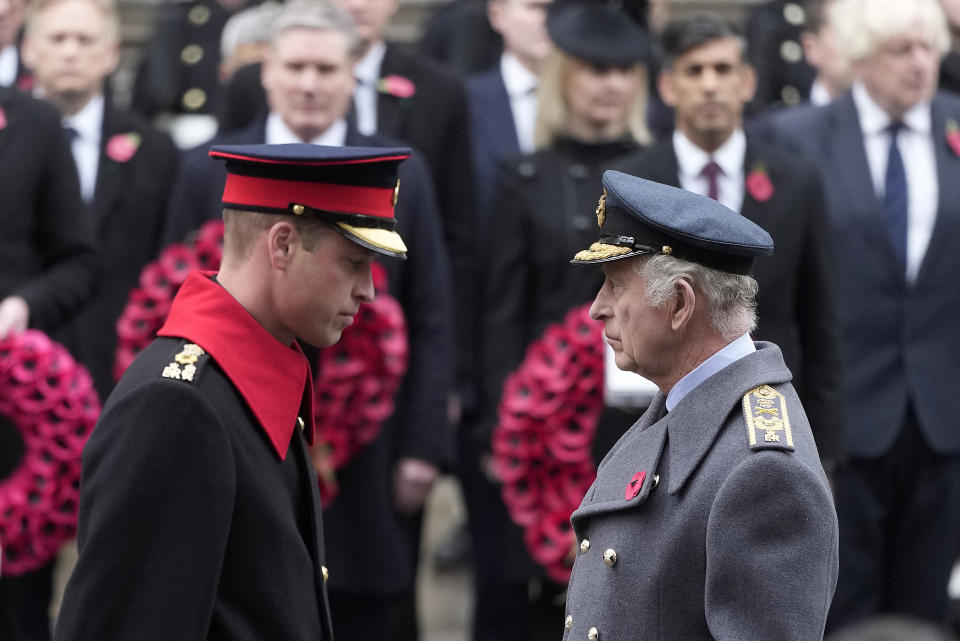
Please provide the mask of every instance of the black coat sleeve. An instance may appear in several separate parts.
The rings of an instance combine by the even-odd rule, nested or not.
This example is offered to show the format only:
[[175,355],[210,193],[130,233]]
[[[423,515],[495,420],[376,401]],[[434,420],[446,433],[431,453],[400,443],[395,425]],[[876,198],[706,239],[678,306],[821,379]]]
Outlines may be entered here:
[[30,326],[49,332],[66,322],[93,296],[99,280],[99,269],[93,225],[81,199],[79,181],[66,136],[51,108],[51,119],[38,120],[34,133],[33,143],[43,149],[43,168],[36,185],[36,211],[24,212],[35,219],[32,241],[41,258],[41,272],[17,286],[11,293],[25,299],[30,309]]
[[440,465],[446,464],[452,457],[452,434],[447,422],[446,409],[455,367],[452,324],[453,314],[449,265],[429,171],[416,155],[402,164],[399,173],[401,187],[397,211],[399,231],[408,246],[408,258],[402,266],[402,281],[396,294],[404,310],[408,330],[409,356],[408,370],[398,397],[397,417],[401,425],[394,456],[419,458]]
[[119,639],[203,641],[207,637],[230,530],[236,479],[232,450],[226,430],[211,406],[196,389],[181,382],[159,378],[136,388],[105,411],[84,451],[78,538],[80,557],[66,590],[55,634],[56,641]]
[[505,379],[520,363],[529,340],[530,330],[528,324],[532,266],[527,254],[530,250],[527,226],[528,214],[524,203],[525,179],[518,174],[513,163],[504,163],[499,170],[493,200],[490,229],[482,263],[484,267],[481,327],[482,364],[484,385],[481,417],[484,429],[492,429],[496,421],[496,414]]

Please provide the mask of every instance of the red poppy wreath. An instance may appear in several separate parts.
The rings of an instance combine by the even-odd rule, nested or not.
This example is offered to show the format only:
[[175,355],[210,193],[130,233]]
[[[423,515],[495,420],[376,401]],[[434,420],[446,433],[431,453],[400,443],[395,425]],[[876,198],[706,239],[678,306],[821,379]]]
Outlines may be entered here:
[[99,400],[88,372],[71,357],[65,348],[38,331],[30,330],[0,340],[0,433],[3,439],[3,470],[0,474],[0,543],[3,549],[2,574],[19,575],[39,568],[56,556],[61,545],[75,535],[82,450],[100,413]]
[[520,366],[506,381],[498,412],[499,420],[492,437],[493,460],[496,472],[503,483],[502,496],[512,519],[524,529],[525,542],[533,558],[546,568],[547,574],[557,582],[567,583],[572,560],[570,553],[575,539],[569,520],[597,473],[589,451],[603,405],[603,358],[602,325],[588,317],[589,305],[570,310],[562,322],[548,327],[543,336],[530,345]]
[[[375,262],[373,278],[377,296],[372,303],[362,305],[354,323],[345,330],[339,343],[320,352],[314,369],[317,373],[314,403],[315,422],[328,462],[336,469],[342,468],[376,437],[384,420],[393,413],[395,394],[407,369],[408,349],[406,325],[400,305],[386,293],[387,277],[384,269]],[[222,256],[223,221],[210,221],[201,228],[190,242],[172,245],[163,250],[157,260],[147,265],[141,273],[138,287],[132,290],[123,313],[117,323],[118,342],[113,375],[118,379],[136,356],[150,343],[165,320],[175,293],[193,269],[217,270]],[[335,481],[321,473],[321,492],[326,502],[332,500],[336,492]]]

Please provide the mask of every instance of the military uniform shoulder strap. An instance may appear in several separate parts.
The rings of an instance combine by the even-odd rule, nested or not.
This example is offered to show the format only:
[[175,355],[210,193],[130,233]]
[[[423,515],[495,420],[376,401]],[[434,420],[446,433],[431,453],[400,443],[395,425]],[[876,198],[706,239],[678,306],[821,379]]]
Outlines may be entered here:
[[762,385],[751,390],[744,395],[742,403],[750,448],[754,451],[772,449],[793,452],[794,446],[786,399],[782,394],[768,385]]
[[178,347],[178,351],[171,357],[169,364],[164,367],[160,375],[161,377],[174,379],[196,384],[201,369],[210,357],[199,345],[183,340]]

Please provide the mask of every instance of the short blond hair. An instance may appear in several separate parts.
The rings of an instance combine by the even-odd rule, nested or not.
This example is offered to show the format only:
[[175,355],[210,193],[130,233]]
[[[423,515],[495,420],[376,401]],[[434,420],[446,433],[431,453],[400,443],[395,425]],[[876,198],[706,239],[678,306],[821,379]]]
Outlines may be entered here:
[[[568,134],[569,109],[564,96],[566,82],[577,59],[554,47],[542,64],[537,92],[538,100],[535,130],[535,148],[546,148],[551,146],[557,138]],[[652,139],[646,123],[647,83],[647,68],[641,63],[637,63],[641,71],[640,90],[627,116],[627,129],[631,137],[641,144],[648,144]]]
[[950,36],[945,15],[938,0],[836,0],[831,8],[830,19],[836,35],[837,45],[843,55],[851,62],[861,61],[873,55],[882,43],[903,33],[904,29],[918,21],[922,24],[936,50],[943,56],[950,48]]
[[285,214],[265,213],[233,208],[223,208],[224,230],[224,254],[230,254],[235,260],[243,261],[250,256],[257,237],[268,230],[278,221],[285,220],[292,223],[300,236],[304,249],[309,252],[313,251],[323,234],[330,230],[327,223],[314,216],[293,216]]
[[[120,43],[120,21],[116,4],[113,0],[85,0],[97,8],[105,15],[107,22],[107,37],[113,43]],[[45,10],[67,0],[28,0],[26,17],[24,25],[25,33],[30,34],[34,27],[38,15]]]

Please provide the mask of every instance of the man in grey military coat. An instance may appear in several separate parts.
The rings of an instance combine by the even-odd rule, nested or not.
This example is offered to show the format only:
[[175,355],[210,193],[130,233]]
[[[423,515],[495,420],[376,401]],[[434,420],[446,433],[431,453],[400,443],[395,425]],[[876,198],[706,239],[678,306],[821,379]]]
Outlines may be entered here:
[[564,639],[583,641],[820,640],[838,576],[838,526],[831,494],[809,425],[777,345],[751,341],[757,283],[748,275],[755,257],[772,252],[773,242],[763,228],[707,198],[610,170],[603,175],[604,194],[596,211],[601,240],[575,256],[574,263],[603,263],[605,281],[591,308],[591,317],[604,321],[604,332],[620,368],[642,374],[661,389],[645,415],[618,442],[600,464],[596,480],[572,518],[578,545],[567,597]]

